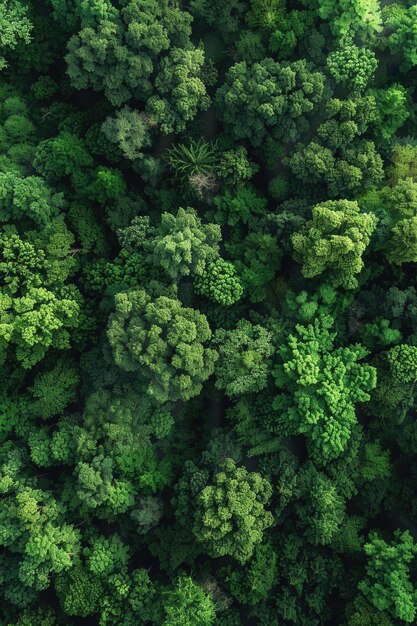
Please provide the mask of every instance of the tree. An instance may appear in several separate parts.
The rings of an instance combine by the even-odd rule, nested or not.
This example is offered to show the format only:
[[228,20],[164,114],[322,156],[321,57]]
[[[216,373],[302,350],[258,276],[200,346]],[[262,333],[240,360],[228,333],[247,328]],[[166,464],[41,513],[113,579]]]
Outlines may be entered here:
[[356,143],[348,146],[343,154],[343,158],[337,161],[333,172],[330,172],[327,181],[329,193],[332,197],[343,196],[345,194],[357,193],[360,189],[372,188],[378,185],[383,179],[383,171],[381,155],[377,152],[374,142],[359,139]]
[[251,28],[262,30],[264,29],[268,31],[273,29],[279,22],[282,17],[283,11],[283,7],[279,0],[271,0],[263,1],[255,0],[251,3],[251,7],[246,17],[246,21]]
[[26,406],[26,400],[22,398],[16,398],[4,391],[0,396],[0,409],[1,413],[0,426],[0,443],[7,439],[11,432],[14,428],[19,418],[25,410]]
[[417,606],[417,592],[410,581],[410,564],[417,550],[409,531],[396,530],[394,534],[394,540],[390,543],[385,542],[376,532],[369,533],[369,541],[364,547],[368,560],[366,568],[366,578],[359,583],[359,588],[378,610],[388,610],[394,617],[409,623],[413,622],[416,614]]
[[54,192],[41,177],[33,176],[25,177],[21,177],[11,172],[6,173],[0,173],[0,221],[5,222],[28,219],[33,223],[40,227],[46,226],[53,218],[57,217],[59,210],[63,208],[64,204],[63,194]]
[[414,217],[417,213],[417,183],[411,177],[407,177],[398,181],[394,186],[384,187],[381,191],[378,201],[383,203],[386,213],[386,218],[388,223],[406,218]]
[[[255,173],[259,170],[259,166],[254,162],[249,160],[247,149],[240,145],[233,149],[224,151],[221,155],[218,166],[218,175],[228,185],[238,185],[241,181],[245,181],[251,179]],[[243,189],[250,189],[250,187],[243,187]],[[239,185],[237,192],[242,188]]]
[[31,409],[35,414],[43,419],[48,419],[62,412],[76,397],[76,387],[79,382],[79,374],[77,370],[69,360],[64,358],[59,360],[51,370],[36,375],[33,386],[29,389],[34,399],[31,405]]
[[337,82],[357,90],[361,90],[365,89],[377,67],[377,61],[375,55],[372,50],[365,48],[360,48],[351,43],[347,43],[333,52],[328,56],[327,63],[330,73]]
[[387,12],[387,26],[395,30],[388,36],[388,44],[392,53],[400,53],[403,58],[402,64],[400,68],[402,72],[407,72],[417,64],[415,23],[417,18],[417,7],[413,5],[407,8],[400,5],[395,5],[395,11]]
[[256,303],[261,302],[266,299],[269,287],[273,284],[273,281],[280,266],[282,256],[282,252],[278,246],[277,239],[269,233],[254,232],[250,232],[244,239],[235,244],[228,244],[228,253],[238,257],[235,264],[241,278],[241,281],[251,302]]
[[151,96],[153,89],[151,76],[158,67],[158,61],[164,58],[164,53],[172,47],[187,48],[189,43],[191,17],[186,11],[181,11],[167,0],[129,0],[121,10],[118,19],[102,19],[93,25],[82,28],[78,34],[72,36],[68,43],[68,53],[66,57],[70,79],[75,89],[84,89],[91,87],[97,91],[104,91],[105,95],[114,106],[119,106],[133,97],[145,101]]
[[65,576],[58,577],[56,583],[56,591],[62,607],[67,615],[85,618],[98,612],[103,595],[103,587],[99,580],[83,567],[79,566],[74,568]]
[[242,563],[250,558],[256,545],[261,543],[264,530],[273,524],[273,515],[263,507],[269,503],[272,492],[271,485],[256,472],[249,472],[243,467],[237,467],[233,459],[227,459],[214,476],[212,484],[207,485],[201,492],[198,497],[193,531],[197,539],[202,543],[209,554],[214,557],[229,555]]
[[[276,12],[276,16],[271,25],[272,32],[269,38],[269,48],[272,53],[277,54],[279,59],[288,59],[293,55],[297,46],[311,31],[313,23],[313,15],[311,11],[302,11],[298,10],[284,11],[280,2]],[[260,7],[264,3],[264,8],[268,9],[268,3],[259,2]]]
[[375,124],[376,132],[380,139],[385,141],[390,139],[404,124],[410,116],[411,112],[410,98],[408,92],[403,85],[398,83],[390,85],[387,89],[374,90],[371,92],[376,101],[377,109],[377,118]]
[[373,188],[381,182],[384,176],[382,158],[376,150],[375,143],[362,138],[371,125],[378,120],[378,116],[375,95],[361,96],[356,95],[346,100],[332,98],[327,101],[323,112],[325,120],[318,126],[317,131],[320,141],[314,140],[306,145],[298,145],[296,150],[289,156],[284,158],[284,163],[288,165],[297,178],[305,183],[306,187],[313,181],[322,183],[327,189],[327,194],[332,197],[349,197],[355,193],[362,192],[364,188]]
[[1,348],[4,360],[8,345],[14,346],[17,359],[26,368],[30,368],[43,358],[49,348],[67,349],[70,345],[70,331],[78,327],[82,298],[75,285],[66,283],[75,261],[68,254],[73,240],[63,221],[59,219],[54,221],[39,235],[27,233],[27,239],[22,239],[13,226],[4,226],[0,235],[0,272],[3,284],[0,295],[1,304],[0,325]]
[[99,223],[92,208],[86,204],[82,203],[75,203],[70,206],[68,213],[68,218],[71,229],[75,236],[77,242],[79,242],[82,248],[82,252],[86,254],[93,252],[100,256],[105,256],[108,250],[108,243],[106,240],[103,225]]
[[386,253],[388,259],[396,265],[400,265],[404,263],[415,262],[417,261],[417,215],[409,218],[400,220],[393,227],[391,231],[391,237],[388,243],[388,249]]
[[10,149],[14,145],[22,144],[25,140],[31,143],[33,140],[33,136],[35,131],[35,127],[32,121],[24,114],[12,114],[5,120],[3,128],[10,143],[9,145]]
[[317,318],[306,326],[296,325],[296,332],[288,336],[286,343],[277,350],[279,360],[272,373],[281,392],[275,399],[273,407],[279,414],[279,423],[283,433],[303,433],[306,437],[309,451],[316,464],[325,465],[331,460],[337,458],[347,447],[352,430],[356,422],[355,403],[369,401],[370,391],[376,386],[376,369],[358,362],[367,355],[367,351],[359,344],[350,347],[334,348],[336,334],[329,331],[335,321],[329,316],[325,315]]
[[390,349],[386,354],[386,360],[389,366],[391,372],[394,378],[405,383],[417,383],[417,347],[412,345],[402,344]]
[[219,153],[216,143],[212,142],[208,142],[201,138],[195,141],[192,137],[186,144],[177,144],[167,150],[165,154],[165,160],[167,164],[175,182],[179,185],[183,192],[199,199],[210,197],[218,188],[218,182],[216,176],[218,168]]
[[187,145],[180,143],[173,146],[167,150],[165,159],[174,176],[180,181],[183,176],[190,180],[197,175],[203,175],[208,176],[212,175],[216,172],[219,158],[218,152],[216,144],[200,139],[196,141],[191,138]]
[[214,604],[210,596],[205,593],[202,588],[193,581],[191,577],[183,575],[178,578],[174,587],[164,592],[164,597],[163,602],[165,614],[165,618],[162,626],[212,626],[215,616],[215,609]]
[[33,29],[33,25],[28,17],[28,7],[17,0],[5,0],[0,7],[0,70],[4,69],[7,65],[6,59],[3,55],[9,50],[15,48],[20,41],[22,41],[27,44],[31,41],[31,34]]
[[248,320],[241,319],[234,330],[228,331],[221,329],[217,330],[213,339],[213,344],[217,348],[219,356],[215,369],[216,377],[216,387],[224,390],[227,395],[232,397],[244,393],[252,393],[259,392],[267,386],[268,376],[270,368],[270,358],[274,351],[271,332],[261,326],[251,324]]
[[218,256],[221,237],[220,227],[216,224],[203,224],[194,209],[190,208],[185,209],[179,208],[177,214],[163,213],[161,217],[161,221],[152,240],[146,242],[146,248],[151,256],[152,262],[160,265],[172,280],[177,280],[183,276],[192,275],[197,276],[202,274],[207,264],[215,260]]
[[92,157],[88,152],[82,140],[74,134],[64,131],[57,136],[40,142],[37,148],[33,165],[36,171],[47,180],[53,181],[66,176],[76,177],[85,168],[90,167],[93,163]]
[[267,598],[277,579],[277,555],[271,543],[269,541],[256,545],[252,558],[240,569],[231,568],[226,576],[232,594],[237,600],[243,604],[247,604],[254,605]]
[[110,0],[93,0],[86,3],[81,0],[50,0],[53,7],[53,15],[55,20],[57,20],[61,27],[70,32],[77,31],[81,25],[83,27],[93,26],[101,20],[114,19],[118,17],[118,12],[116,8],[112,6]]
[[240,300],[243,294],[244,290],[234,265],[231,263],[222,259],[218,259],[205,267],[201,275],[196,277],[195,284],[196,292],[222,305],[229,306]]
[[347,626],[372,626],[377,622],[382,626],[393,626],[393,623],[386,612],[383,612],[376,608],[365,599],[363,595],[359,594],[350,607],[348,607],[349,615]]
[[374,95],[366,95],[364,96],[357,96],[344,100],[337,98],[332,98],[326,103],[325,112],[325,116],[326,120],[318,127],[317,132],[320,137],[326,146],[332,150],[341,149],[343,158],[346,158],[345,148],[352,147],[354,140],[364,134],[368,129],[377,119],[377,109]]
[[305,183],[310,182],[318,182],[327,177],[329,172],[334,171],[335,161],[332,151],[328,148],[319,144],[318,142],[312,141],[307,145],[294,152],[292,156],[288,159],[288,163],[294,175]]
[[132,512],[130,516],[132,520],[136,523],[136,529],[139,534],[143,535],[149,532],[149,530],[159,525],[159,523],[163,515],[162,504],[161,500],[152,496],[146,496],[140,500],[137,507]]
[[321,100],[323,91],[324,77],[320,72],[310,72],[305,61],[298,61],[291,63],[278,63],[270,59],[265,59],[258,63],[250,64],[243,62],[235,64],[227,71],[225,83],[217,90],[216,103],[220,116],[226,127],[236,139],[246,139],[256,146],[260,146],[268,136],[287,141],[293,140],[308,128],[307,115],[311,113]]
[[116,533],[107,538],[103,537],[99,537],[91,541],[91,546],[84,548],[83,553],[86,559],[87,568],[92,575],[105,578],[114,572],[122,570],[127,564],[129,557],[129,548],[125,545]]
[[24,610],[20,616],[17,622],[13,624],[7,626],[56,626],[56,616],[54,611],[50,608],[42,607],[44,608],[32,609]]
[[123,176],[121,170],[114,168],[109,168],[105,166],[99,166],[94,173],[93,179],[85,190],[85,180],[76,181],[77,186],[81,186],[82,191],[80,190],[81,194],[85,193],[90,200],[96,201],[103,206],[110,202],[114,202],[119,198],[125,195],[126,191],[126,184]]
[[302,272],[305,277],[310,278],[326,272],[332,284],[336,287],[355,288],[358,283],[355,275],[359,273],[363,267],[362,255],[369,244],[372,234],[376,227],[377,217],[371,213],[361,213],[358,203],[352,201],[341,200],[324,202],[312,208],[312,217],[299,232],[292,235],[292,241],[295,260],[303,264]]
[[140,157],[143,153],[143,149],[149,146],[151,142],[149,134],[149,124],[144,114],[126,107],[116,112],[116,117],[108,117],[102,125],[101,128],[104,134],[110,142],[117,144],[126,159],[133,160]]
[[190,0],[190,11],[193,15],[202,20],[212,28],[217,30],[226,41],[233,41],[234,36],[240,25],[240,20],[244,17],[246,6],[242,0],[231,0],[226,4],[220,0]]
[[382,18],[380,5],[378,0],[343,0],[342,3],[326,0],[303,0],[303,4],[314,7],[321,18],[329,22],[333,34],[341,39],[346,38],[350,38],[356,35],[371,37],[382,30]]
[[372,395],[368,411],[394,423],[402,423],[414,402],[417,379],[417,349],[414,345],[399,344],[381,354],[375,362],[378,369],[377,385]]
[[233,192],[226,189],[225,193],[215,197],[214,202],[217,209],[215,213],[216,220],[223,224],[226,223],[233,226],[240,222],[248,223],[251,217],[258,216],[263,216],[266,212],[266,207],[267,203],[266,199],[258,195],[252,186],[240,186]]
[[[365,140],[357,140],[353,143],[357,130],[351,123],[340,126],[334,122],[330,127],[322,125],[320,132],[326,142],[330,139],[330,148],[315,141],[311,142],[305,146],[301,146],[289,157],[283,161],[289,165],[294,175],[306,185],[312,182],[322,182],[327,188],[327,194],[331,197],[349,197],[361,190],[377,186],[382,180],[384,175],[382,159],[373,142]],[[334,146],[335,140],[342,145]],[[335,151],[340,147],[344,149]]]
[[28,539],[26,543],[24,555],[20,565],[19,572],[20,579],[28,586],[33,586],[39,590],[46,589],[49,585],[51,576],[58,574],[70,568],[74,559],[74,555],[79,551],[79,532],[70,525],[64,524],[58,527],[48,523],[43,526],[41,532],[33,533]]
[[317,471],[313,465],[307,464],[300,473],[296,490],[296,494],[299,498],[295,506],[302,525],[306,527],[305,534],[309,541],[315,545],[327,545],[332,543],[345,518],[345,503],[332,481],[324,473]]
[[200,110],[204,111],[209,107],[210,99],[206,92],[205,84],[202,79],[202,71],[205,61],[203,49],[186,50],[173,48],[161,62],[161,69],[156,79],[155,84],[157,94],[148,99],[146,111],[150,118],[156,123],[164,134],[183,132],[188,122],[192,121]]
[[147,393],[158,403],[181,399],[186,400],[201,392],[202,384],[213,372],[218,352],[205,346],[211,337],[211,331],[205,316],[198,311],[181,305],[178,300],[161,295],[153,302],[148,294],[143,290],[132,290],[115,296],[115,312],[110,316],[107,333],[116,364],[126,371],[137,371],[139,377],[145,385]]
[[124,478],[119,478],[117,469],[113,460],[109,455],[105,458],[103,454],[98,454],[89,462],[80,461],[74,470],[75,482],[75,494],[77,499],[74,503],[74,494],[71,502],[85,514],[93,510],[98,517],[107,520],[112,520],[116,516],[124,513],[134,505],[135,490],[131,482]]
[[403,144],[395,144],[392,150],[391,157],[391,164],[387,169],[387,174],[389,182],[394,185],[404,179],[410,178],[414,181],[417,181],[416,157],[417,153],[417,147],[409,143]]
[[[17,569],[18,580],[28,589],[41,590],[47,589],[52,577],[71,568],[80,550],[80,532],[71,525],[63,522],[65,509],[48,493],[24,484],[25,480],[20,477],[3,492],[2,525],[4,529],[1,538],[1,544],[5,550],[19,553],[19,561]],[[14,470],[18,469],[16,455],[14,461]]]

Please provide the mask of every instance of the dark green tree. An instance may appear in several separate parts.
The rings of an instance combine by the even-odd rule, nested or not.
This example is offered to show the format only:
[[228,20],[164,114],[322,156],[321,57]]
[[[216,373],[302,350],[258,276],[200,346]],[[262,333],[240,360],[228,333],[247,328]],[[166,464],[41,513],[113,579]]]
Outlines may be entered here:
[[221,329],[217,330],[213,338],[213,342],[218,351],[219,357],[215,367],[216,381],[216,388],[224,389],[226,394],[231,397],[245,393],[259,392],[267,386],[270,367],[270,358],[274,351],[271,332],[261,326],[252,324],[246,320],[240,320],[235,329],[228,331]]
[[321,100],[323,90],[324,76],[319,72],[310,71],[305,61],[297,61],[293,63],[278,63],[269,58],[255,64],[239,63],[231,67],[228,71],[225,82],[219,89],[216,96],[216,102],[219,113],[226,127],[236,139],[247,139],[255,146],[260,146],[268,136],[287,141],[293,140],[308,129],[308,114],[312,113]]

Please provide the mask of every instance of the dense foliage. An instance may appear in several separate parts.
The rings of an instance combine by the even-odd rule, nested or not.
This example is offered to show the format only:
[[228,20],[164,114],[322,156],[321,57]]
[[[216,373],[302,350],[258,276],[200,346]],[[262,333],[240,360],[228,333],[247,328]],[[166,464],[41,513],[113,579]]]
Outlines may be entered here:
[[0,626],[397,626],[417,623],[417,275],[417,4],[405,0],[1,0],[0,9]]

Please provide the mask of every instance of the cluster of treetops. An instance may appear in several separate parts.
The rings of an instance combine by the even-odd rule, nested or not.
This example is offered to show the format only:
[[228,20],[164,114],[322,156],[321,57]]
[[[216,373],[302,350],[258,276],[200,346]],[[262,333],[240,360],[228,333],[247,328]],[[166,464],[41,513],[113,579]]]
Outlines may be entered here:
[[417,6],[413,1],[335,0],[1,0],[0,15],[0,626],[397,626],[417,623],[417,120],[413,98],[417,84]]

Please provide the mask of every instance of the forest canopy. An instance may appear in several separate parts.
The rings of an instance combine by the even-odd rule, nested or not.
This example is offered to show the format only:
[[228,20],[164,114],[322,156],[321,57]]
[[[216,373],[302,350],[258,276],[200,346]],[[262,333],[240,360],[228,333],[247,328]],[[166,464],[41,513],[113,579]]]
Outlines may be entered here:
[[1,0],[0,17],[0,626],[398,626],[417,623],[417,99],[417,4],[403,0]]

